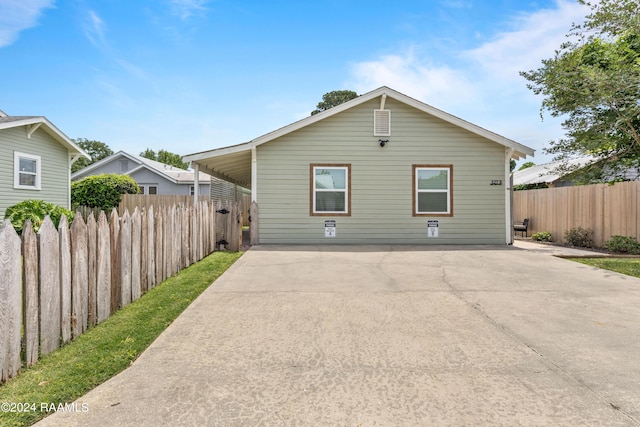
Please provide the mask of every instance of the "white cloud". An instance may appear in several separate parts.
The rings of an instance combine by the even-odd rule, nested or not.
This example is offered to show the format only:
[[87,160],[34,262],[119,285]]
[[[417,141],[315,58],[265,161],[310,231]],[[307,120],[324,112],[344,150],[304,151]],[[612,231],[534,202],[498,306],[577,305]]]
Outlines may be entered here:
[[86,36],[95,46],[100,47],[104,47],[105,43],[105,37],[106,25],[100,16],[94,11],[90,10],[84,23],[84,32]]
[[173,14],[177,16],[182,20],[186,20],[192,16],[206,12],[207,8],[205,6],[211,0],[170,0],[170,4]]
[[510,29],[498,32],[491,40],[470,50],[453,53],[449,59],[441,56],[437,58],[438,65],[424,55],[419,55],[420,45],[397,54],[382,56],[376,59],[352,64],[349,86],[361,93],[386,85],[410,96],[539,150],[551,139],[562,137],[558,119],[545,118],[545,122],[540,122],[539,109],[541,100],[526,88],[526,81],[518,72],[539,68],[542,59],[552,57],[555,50],[566,40],[565,35],[569,30],[572,23],[581,23],[589,9],[571,0],[557,0],[556,7],[519,15],[514,18]]
[[41,15],[46,8],[52,8],[54,4],[54,0],[2,0],[0,3],[0,47],[11,45],[17,39],[20,32],[29,28],[36,26]]

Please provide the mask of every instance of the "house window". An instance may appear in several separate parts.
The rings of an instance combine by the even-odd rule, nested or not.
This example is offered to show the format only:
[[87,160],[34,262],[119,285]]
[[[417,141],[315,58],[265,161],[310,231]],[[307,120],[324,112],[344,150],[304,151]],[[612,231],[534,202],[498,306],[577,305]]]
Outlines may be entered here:
[[193,196],[195,195],[195,186],[190,186],[190,195]]
[[351,165],[315,165],[311,165],[311,215],[327,215],[350,216],[350,191]]
[[41,157],[36,155],[27,154],[18,152],[14,152],[14,188],[19,189],[41,190]]
[[157,186],[149,186],[148,189],[148,194],[151,195],[156,195],[157,193]]
[[452,165],[413,165],[413,202],[414,206],[413,211],[414,216],[453,216],[452,195]]

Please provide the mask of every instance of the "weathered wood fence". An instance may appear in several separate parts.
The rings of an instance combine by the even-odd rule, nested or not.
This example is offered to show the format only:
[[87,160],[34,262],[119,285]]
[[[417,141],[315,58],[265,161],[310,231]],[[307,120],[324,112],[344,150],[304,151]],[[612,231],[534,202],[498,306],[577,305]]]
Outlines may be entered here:
[[[239,251],[241,243],[241,215],[237,203],[216,204],[202,201],[195,205],[135,208],[131,214],[127,210],[120,216],[114,208],[109,217],[102,211],[97,219],[91,213],[86,221],[78,214],[70,226],[64,216],[57,230],[48,216],[36,235],[30,222],[26,223],[21,237],[16,233],[9,221],[0,224],[0,383],[16,375],[23,364],[29,366],[38,360],[39,355],[46,355],[109,317],[114,312],[139,298],[145,292],[186,267],[220,248],[219,240],[227,240],[226,249]],[[226,214],[216,212],[226,210]]]
[[539,231],[549,231],[554,241],[562,242],[566,231],[575,227],[590,228],[594,233],[594,245],[601,246],[614,235],[632,236],[640,239],[640,181],[614,183],[613,185],[601,184],[520,191],[514,191],[513,203],[514,221],[521,221],[525,218],[529,218],[529,235]]

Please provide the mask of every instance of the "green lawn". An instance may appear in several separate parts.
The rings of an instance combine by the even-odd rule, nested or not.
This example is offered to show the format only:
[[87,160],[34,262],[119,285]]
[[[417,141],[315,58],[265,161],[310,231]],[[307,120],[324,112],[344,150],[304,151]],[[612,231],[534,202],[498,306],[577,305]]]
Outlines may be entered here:
[[605,269],[640,278],[640,258],[568,258],[571,260],[599,268]]
[[[147,292],[141,299],[129,305],[69,344],[42,358],[36,365],[24,370],[15,378],[0,386],[0,427],[31,425],[45,416],[47,407],[74,401],[90,390],[128,367],[183,310],[232,264],[240,257],[242,253],[216,252]],[[20,412],[7,411],[7,403],[28,404],[26,411]],[[41,411],[43,403],[45,411]]]

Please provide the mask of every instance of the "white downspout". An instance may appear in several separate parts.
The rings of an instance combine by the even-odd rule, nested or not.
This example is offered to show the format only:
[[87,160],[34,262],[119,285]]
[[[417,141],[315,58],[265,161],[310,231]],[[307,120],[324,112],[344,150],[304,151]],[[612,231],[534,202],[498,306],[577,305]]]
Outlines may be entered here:
[[257,202],[257,160],[256,147],[252,145],[251,152],[251,196],[252,202]]
[[506,244],[511,246],[513,243],[511,212],[512,208],[511,203],[511,194],[512,192],[510,174],[511,176],[510,165],[511,158],[514,152],[514,148],[507,148],[505,151],[505,176],[504,180],[505,186],[505,222]]
[[199,165],[200,164],[196,163],[192,166],[194,166],[194,206],[197,206],[199,198]]

